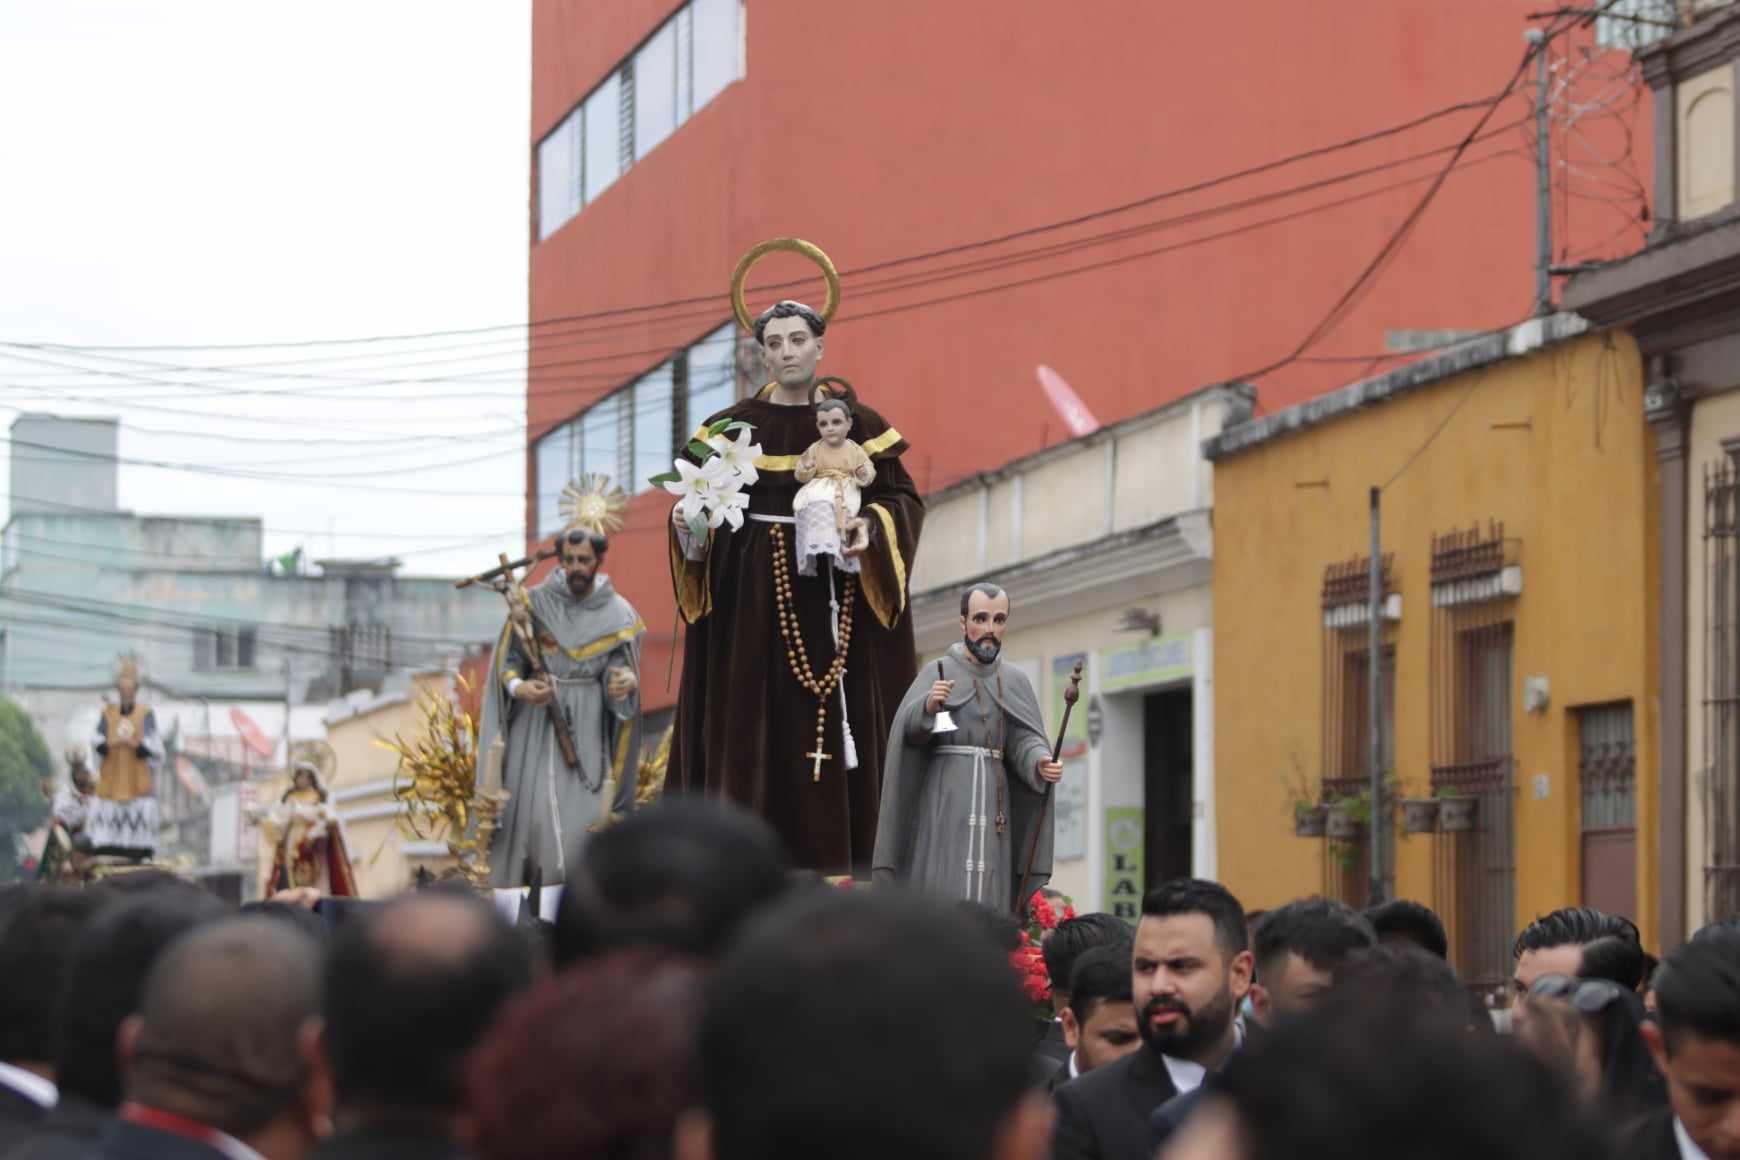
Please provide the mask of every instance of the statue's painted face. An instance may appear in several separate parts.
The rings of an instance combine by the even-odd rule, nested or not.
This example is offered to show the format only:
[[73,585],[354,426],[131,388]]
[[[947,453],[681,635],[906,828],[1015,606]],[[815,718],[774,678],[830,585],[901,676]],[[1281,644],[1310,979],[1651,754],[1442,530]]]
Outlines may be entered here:
[[81,765],[73,768],[71,772],[71,779],[75,789],[82,793],[90,793],[94,786],[94,778],[90,771],[85,766]]
[[123,704],[131,704],[134,700],[137,690],[137,681],[129,676],[116,677],[115,687]]
[[303,790],[314,788],[314,776],[305,769],[298,769],[294,776],[294,784],[296,789]]
[[767,373],[782,386],[803,387],[814,380],[817,366],[823,352],[823,341],[812,334],[807,323],[800,316],[770,319],[763,329],[762,348]]
[[979,590],[970,593],[967,613],[962,618],[964,637],[967,648],[979,661],[989,663],[999,655],[1009,616],[1009,601],[1007,593],[992,598]]
[[817,426],[820,436],[828,446],[837,448],[845,442],[851,425],[851,418],[847,412],[837,407],[830,407],[817,412]]
[[565,537],[560,545],[560,559],[570,592],[577,597],[583,597],[592,591],[601,560],[589,539],[582,537],[577,544]]

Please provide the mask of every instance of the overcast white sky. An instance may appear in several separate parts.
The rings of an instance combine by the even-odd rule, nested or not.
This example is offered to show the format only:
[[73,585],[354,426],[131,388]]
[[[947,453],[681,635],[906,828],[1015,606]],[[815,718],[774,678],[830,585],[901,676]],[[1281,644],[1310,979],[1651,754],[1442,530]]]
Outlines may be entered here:
[[[0,0],[0,343],[191,347],[92,353],[0,345],[0,432],[21,409],[122,418],[121,456],[251,473],[267,479],[122,464],[121,505],[141,513],[263,516],[271,552],[303,545],[314,555],[402,555],[409,573],[463,573],[522,542],[524,332],[514,329],[405,342],[249,350],[207,349],[208,345],[319,340],[522,324],[526,316],[529,0],[310,0],[286,6],[215,0]],[[179,367],[271,363],[212,375]]]

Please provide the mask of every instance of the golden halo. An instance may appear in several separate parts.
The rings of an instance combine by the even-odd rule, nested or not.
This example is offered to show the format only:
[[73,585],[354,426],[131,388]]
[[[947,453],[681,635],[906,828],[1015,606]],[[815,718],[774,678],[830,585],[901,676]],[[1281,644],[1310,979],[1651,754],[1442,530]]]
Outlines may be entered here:
[[744,298],[744,283],[750,271],[757,262],[769,253],[783,251],[801,255],[817,265],[826,282],[826,297],[820,316],[825,324],[831,320],[840,301],[840,286],[838,272],[826,253],[812,243],[793,237],[779,237],[762,242],[748,251],[738,263],[731,280],[731,297],[736,316],[741,326],[748,331],[754,331],[754,317],[750,312]]

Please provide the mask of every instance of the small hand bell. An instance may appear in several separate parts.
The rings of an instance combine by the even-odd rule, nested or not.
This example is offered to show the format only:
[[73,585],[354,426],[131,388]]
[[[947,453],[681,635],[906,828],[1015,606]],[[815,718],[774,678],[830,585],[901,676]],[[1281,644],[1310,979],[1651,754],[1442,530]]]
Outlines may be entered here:
[[[941,708],[936,714],[935,721],[931,730],[932,735],[953,732],[958,728],[953,721],[950,712],[945,708]],[[940,658],[937,662],[937,670],[938,680],[946,680]]]

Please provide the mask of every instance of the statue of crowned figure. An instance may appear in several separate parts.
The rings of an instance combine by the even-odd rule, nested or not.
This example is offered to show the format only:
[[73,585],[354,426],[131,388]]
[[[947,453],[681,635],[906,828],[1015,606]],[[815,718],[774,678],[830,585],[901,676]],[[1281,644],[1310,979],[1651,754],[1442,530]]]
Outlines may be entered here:
[[104,703],[89,743],[92,767],[98,771],[95,795],[89,802],[83,823],[93,853],[143,860],[150,858],[156,849],[159,815],[154,791],[155,777],[166,754],[154,713],[140,698],[141,674],[137,658],[130,655],[117,659],[113,680],[115,699]]

